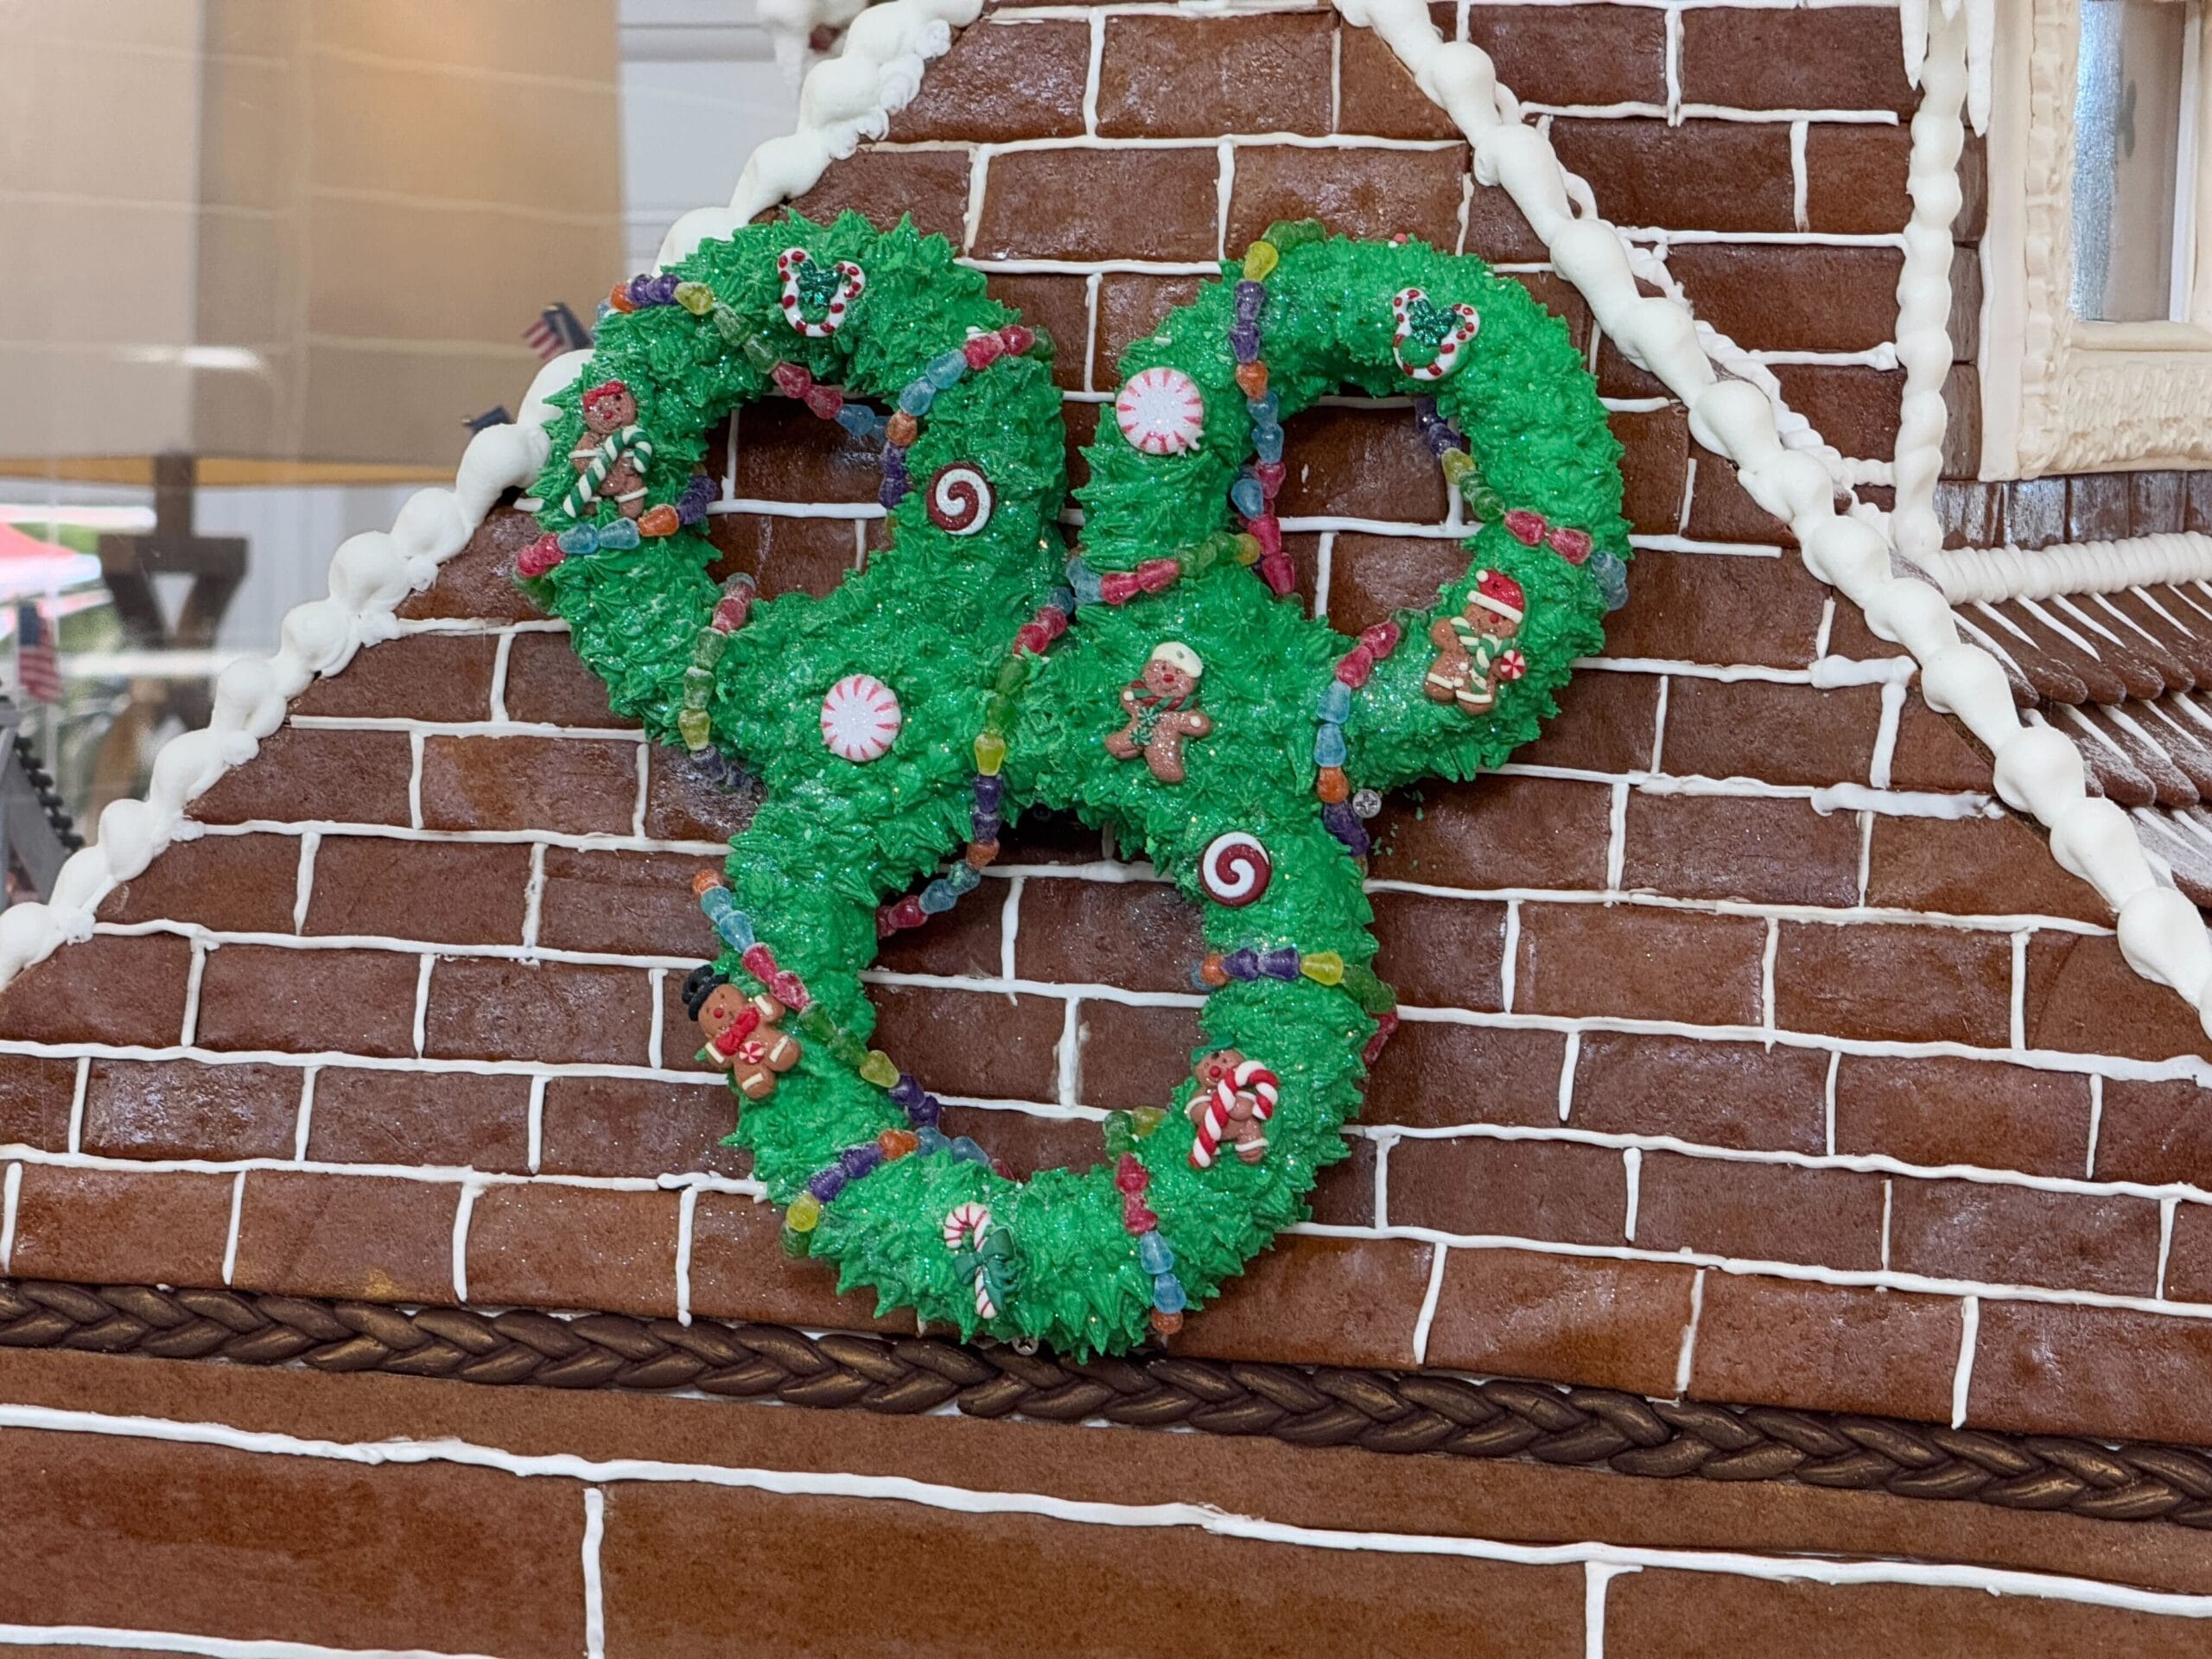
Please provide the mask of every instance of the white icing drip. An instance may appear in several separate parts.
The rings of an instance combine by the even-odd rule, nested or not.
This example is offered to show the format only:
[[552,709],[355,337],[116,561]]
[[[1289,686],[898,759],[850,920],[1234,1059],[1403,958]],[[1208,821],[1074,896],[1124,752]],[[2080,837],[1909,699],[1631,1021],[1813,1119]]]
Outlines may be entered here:
[[2157,533],[2127,539],[2064,543],[2029,551],[2011,546],[1941,550],[1918,556],[1915,561],[1955,604],[1987,604],[2012,599],[2046,600],[2071,595],[2108,594],[2136,587],[2196,582],[2212,578],[2212,537],[2196,532]]
[[[689,256],[702,241],[729,237],[760,213],[813,188],[831,162],[850,156],[863,141],[881,138],[891,117],[916,96],[925,64],[950,48],[952,30],[975,21],[983,0],[890,0],[861,11],[853,19],[839,56],[816,63],[805,76],[800,96],[797,130],[760,145],[746,162],[729,206],[698,209],[685,214],[671,228],[657,256],[656,269],[664,269]],[[798,7],[823,3],[823,0],[795,0]],[[767,0],[771,6],[790,4],[791,0]]]
[[[1986,131],[1992,107],[1997,0],[1938,0],[1942,19],[1953,22],[1964,12],[1964,102],[1976,133]],[[1901,31],[1905,69],[1911,86],[1924,88],[1929,64],[1940,31],[1932,25],[1930,0],[1900,0]]]
[[1693,1374],[1696,1338],[1701,1319],[1707,1269],[1699,1268],[1692,1281],[1690,1313],[1683,1331],[1675,1379],[1675,1390],[1677,1399],[1688,1395]]
[[2094,887],[2116,912],[2121,952],[2139,976],[2174,988],[2212,1023],[2212,940],[2196,906],[2161,880],[2123,810],[2087,794],[2079,753],[2059,733],[2022,723],[2003,670],[1987,652],[1962,641],[1950,605],[1933,585],[1892,573],[1890,548],[1872,524],[1835,512],[1834,470],[1787,443],[1770,395],[1753,384],[1716,378],[1714,362],[1742,374],[1725,356],[1716,359],[1691,314],[1674,297],[1648,297],[1637,292],[1636,252],[1592,208],[1587,188],[1567,175],[1543,135],[1520,122],[1516,104],[1497,84],[1490,58],[1471,42],[1443,41],[1421,0],[1335,0],[1342,15],[1381,34],[1426,93],[1451,116],[1473,143],[1478,178],[1503,186],[1549,252],[1554,268],[1586,297],[1597,323],[1631,361],[1658,377],[1688,409],[1693,436],[1736,463],[1743,486],[1758,505],[1792,526],[1808,569],[1857,603],[1876,636],[1904,645],[1922,664],[1922,692],[1931,709],[1955,715],[1993,755],[1999,797],[2045,824],[2059,863]]
[[0,1274],[9,1271],[12,1255],[22,1172],[22,1164],[11,1161],[0,1179]]
[[1935,508],[1936,487],[1942,467],[1948,415],[1943,392],[1955,356],[1948,323],[1952,302],[1950,271],[1956,251],[1950,230],[1963,201],[1958,167],[1965,139],[1959,113],[1967,94],[1962,26],[1948,7],[1920,64],[1923,98],[1912,121],[1908,186],[1913,213],[1904,234],[1904,260],[1899,275],[1897,353],[1906,371],[1893,461],[1897,493],[1891,524],[1897,551],[1916,562],[1942,549],[1942,530]]
[[[1968,1295],[1961,1303],[1961,1339],[1953,1387],[1951,1426],[1955,1430],[1962,1427],[1966,1422],[1978,1336],[1980,1298]],[[1885,1266],[1887,1262],[1886,1203],[1885,1199]]]
[[275,1638],[243,1638],[117,1627],[83,1625],[40,1625],[0,1623],[0,1651],[18,1648],[35,1648],[41,1653],[82,1648],[108,1649],[128,1654],[178,1654],[198,1659],[479,1659],[482,1656],[416,1649],[335,1649],[315,1643]]
[[605,1491],[599,1486],[588,1486],[583,1492],[585,1522],[582,1548],[582,1572],[584,1592],[586,1659],[606,1659],[606,1617],[601,1568],[601,1554],[605,1529]]
[[2212,1597],[2152,1590],[2069,1575],[1923,1560],[1765,1556],[1718,1550],[1621,1545],[1590,1541],[1537,1544],[1460,1535],[1364,1531],[1283,1523],[1187,1502],[1136,1503],[964,1487],[896,1475],[738,1467],[648,1459],[592,1459],[573,1453],[527,1453],[456,1439],[355,1442],[315,1440],[221,1424],[11,1403],[0,1406],[0,1429],[101,1435],[376,1467],[443,1465],[491,1470],[518,1478],[577,1481],[594,1487],[618,1483],[700,1485],[781,1495],[896,1502],[955,1514],[1029,1516],[1076,1524],[1138,1529],[1185,1529],[1261,1542],[1340,1551],[1492,1560],[1533,1566],[1600,1566],[1624,1571],[1649,1567],[1834,1585],[1895,1584],[1975,1590],[2177,1617],[2212,1619]]
[[1449,1252],[1448,1247],[1440,1245],[1433,1246],[1431,1268],[1423,1297],[1412,1332],[1411,1344],[1414,1366],[1426,1364],[1427,1346],[1441,1294]]
[[138,875],[184,830],[186,806],[229,770],[252,758],[263,740],[283,721],[289,702],[316,677],[341,670],[360,647],[395,635],[394,611],[409,594],[429,584],[441,563],[461,550],[504,491],[529,483],[545,462],[549,442],[544,431],[556,413],[546,400],[577,374],[588,354],[575,352],[548,363],[532,384],[518,423],[480,431],[468,445],[452,489],[419,491],[403,505],[391,531],[359,534],[342,544],[331,562],[329,597],[294,607],[282,624],[282,645],[272,656],[236,661],[219,677],[210,725],[170,740],[157,754],[145,799],[116,801],[101,813],[97,839],[63,864],[48,903],[16,905],[0,912],[0,985],[61,944],[89,938],[97,906],[115,887]]

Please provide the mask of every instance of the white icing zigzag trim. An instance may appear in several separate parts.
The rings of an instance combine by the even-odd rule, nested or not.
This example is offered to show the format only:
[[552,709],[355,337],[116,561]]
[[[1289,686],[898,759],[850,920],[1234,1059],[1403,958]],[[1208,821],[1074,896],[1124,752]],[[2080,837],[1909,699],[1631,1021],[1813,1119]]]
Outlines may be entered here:
[[1991,603],[2014,598],[2035,599],[2115,592],[2139,586],[2212,582],[2212,537],[2195,532],[2153,534],[2136,538],[2060,544],[2029,551],[2011,546],[1937,551],[1915,561],[1954,604]]
[[17,905],[0,912],[0,986],[61,944],[90,938],[97,906],[115,887],[137,876],[178,836],[188,804],[257,752],[259,742],[283,721],[289,703],[316,677],[342,669],[360,647],[397,634],[396,610],[405,598],[431,582],[440,564],[463,548],[505,489],[526,486],[543,466],[550,445],[545,429],[556,415],[546,399],[575,378],[589,355],[580,351],[550,361],[533,382],[518,422],[478,433],[465,452],[453,490],[422,490],[405,502],[391,531],[359,534],[342,543],[331,562],[328,597],[296,607],[285,617],[276,653],[233,664],[219,677],[210,725],[172,739],[156,758],[147,798],[112,802],[100,815],[97,840],[66,861],[48,903]]
[[746,162],[729,206],[688,212],[671,228],[657,256],[656,269],[664,269],[685,257],[704,240],[728,237],[766,209],[811,189],[831,162],[850,156],[864,140],[881,138],[893,115],[917,94],[926,63],[948,50],[953,29],[965,27],[981,13],[982,0],[892,0],[861,11],[849,29],[841,54],[816,65],[807,75],[800,96],[798,130],[760,145]]
[[[1989,652],[1962,641],[1952,607],[1933,585],[1892,573],[1890,546],[1873,526],[1835,513],[1831,478],[1817,460],[1784,447],[1768,397],[1749,383],[1718,380],[1688,312],[1675,300],[1638,294],[1627,248],[1616,229],[1592,213],[1572,211],[1565,172],[1544,135],[1512,117],[1517,107],[1497,88],[1493,63],[1478,46],[1443,41],[1421,0],[1335,0],[1345,18],[1376,29],[1429,97],[1452,117],[1473,145],[1478,181],[1504,188],[1549,251],[1554,268],[1584,296],[1599,323],[1631,360],[1659,377],[1688,409],[1693,435],[1736,464],[1745,488],[1763,508],[1791,525],[1808,569],[1857,603],[1877,636],[1904,645],[1921,664],[1923,696],[1933,709],[1956,715],[1993,754],[1999,795],[2049,827],[2053,854],[2065,868],[2089,881],[2115,910],[2120,948],[2142,977],[2177,988],[2205,1020],[2212,989],[2212,939],[2198,911],[2147,858],[2125,810],[2087,793],[2080,752],[2058,730],[2022,724],[2003,670]],[[1936,74],[1964,73],[1945,60]]]
[[1961,112],[1967,91],[1961,26],[1947,12],[1917,66],[1924,96],[1912,119],[1908,188],[1912,203],[1897,289],[1899,308],[1895,347],[1906,372],[1892,467],[1897,495],[1892,517],[1892,539],[1902,556],[1918,563],[1942,550],[1943,531],[1934,505],[1948,418],[1943,391],[1955,355],[1948,326],[1952,301],[1950,271],[1955,252],[1951,229],[1963,202],[1957,166],[1965,143]]

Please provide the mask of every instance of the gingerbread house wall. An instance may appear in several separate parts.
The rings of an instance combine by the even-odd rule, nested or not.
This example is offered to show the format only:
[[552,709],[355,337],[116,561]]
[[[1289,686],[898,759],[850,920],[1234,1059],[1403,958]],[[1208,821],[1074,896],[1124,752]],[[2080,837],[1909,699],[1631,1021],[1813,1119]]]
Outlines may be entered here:
[[[2187,1011],[2126,972],[2101,908],[2018,821],[1980,814],[1988,765],[1802,569],[1669,403],[1619,358],[1379,43],[1318,8],[1204,20],[1109,5],[992,12],[963,35],[883,143],[835,166],[802,207],[901,211],[950,236],[1058,340],[1072,442],[1087,435],[1121,346],[1268,219],[1316,212],[1350,233],[1418,233],[1508,264],[1586,340],[1621,436],[1640,547],[1629,604],[1542,741],[1501,776],[1392,804],[1370,875],[1385,970],[1407,1004],[1353,1141],[1302,1229],[1176,1340],[1193,1355],[1452,1370],[2043,1432],[2201,1440],[2212,1374],[2212,1149],[2197,1088],[2206,1049]],[[1908,1571],[1856,1586],[1784,1583],[1790,1564],[1665,1555],[1697,1547],[1937,1558],[2212,1592],[2186,1533],[1788,1489],[1726,1487],[1173,1437],[534,1393],[525,1411],[461,1384],[151,1365],[55,1353],[6,1358],[1,1415],[1,1621],[505,1654],[728,1652],[737,1631],[791,1647],[957,1631],[965,1650],[1497,1650],[1564,1655],[1902,1649],[1940,1629],[1956,1651],[2193,1652],[2202,1627],[2074,1600],[2002,1600]],[[690,1063],[673,983],[712,947],[685,889],[746,814],[627,729],[507,576],[529,521],[502,512],[402,613],[401,632],[299,699],[286,725],[194,807],[198,830],[105,904],[98,927],[0,995],[0,1275],[84,1282],[866,1326],[869,1310],[783,1256],[726,1130],[727,1092]],[[1909,104],[1890,10],[1517,4],[1437,9],[1446,29],[1480,41],[1618,221],[1657,231],[1700,311],[1776,362],[1789,397],[1849,454],[1890,453],[1898,377],[1867,361],[1891,332]],[[1031,1163],[1096,1157],[1099,1109],[1164,1099],[1195,1033],[1194,918],[1087,831],[1033,823],[957,912],[890,947],[875,976],[886,1042]],[[1293,423],[1288,497],[1305,599],[1350,629],[1426,598],[1461,556],[1405,408],[1344,402]],[[878,535],[871,461],[766,405],[736,420],[715,536],[771,592],[828,586]],[[1229,1537],[1081,1521],[1064,1506],[1179,1501],[1259,1518]],[[887,1485],[890,1475],[1018,1495],[994,1518]],[[378,1466],[392,1437],[444,1446],[421,1467]],[[1541,1562],[1516,1547],[1592,1538],[1605,1548]],[[1372,1542],[1415,1528],[1437,1535],[1411,1555]]]
[[[1084,17],[998,10],[965,33],[883,142],[836,166],[800,208],[905,212],[954,238],[1058,342],[1072,446],[1087,435],[1121,345],[1271,219],[1313,210],[1353,234],[1419,233],[1512,267],[1588,341],[1620,435],[1639,546],[1631,599],[1544,739],[1498,777],[1393,804],[1370,874],[1383,968],[1408,1006],[1345,1163],[1318,1192],[1314,1218],[1180,1339],[1193,1352],[1449,1368],[1995,1426],[2190,1438],[2212,1376],[2212,1221],[2194,1021],[2123,967],[2101,906],[2013,818],[1986,816],[1987,763],[1904,686],[1904,664],[1807,575],[1671,405],[1613,353],[1380,45],[1318,9],[1200,20],[1105,6]],[[24,1276],[857,1324],[817,1274],[784,1264],[724,1131],[728,1101],[688,1059],[673,984],[710,946],[683,885],[743,817],[626,728],[505,575],[525,521],[503,514],[403,613],[403,633],[307,694],[258,755],[195,804],[203,830],[106,901],[97,936],[27,973],[4,996],[9,1271]],[[1755,349],[1847,452],[1886,452],[1897,375],[1855,361],[1890,332],[1909,98],[1885,10],[1478,6],[1446,20],[1483,42],[1624,223],[1649,226],[1700,310]],[[1042,830],[953,917],[889,946],[876,974],[884,1036],[1032,1165],[1095,1157],[1099,1110],[1164,1098],[1195,1036],[1194,918],[1092,836]],[[1351,629],[1427,596],[1461,556],[1405,409],[1344,401],[1297,422],[1285,506],[1308,601]],[[870,461],[772,404],[738,418],[715,539],[772,592],[833,582],[880,532]]]

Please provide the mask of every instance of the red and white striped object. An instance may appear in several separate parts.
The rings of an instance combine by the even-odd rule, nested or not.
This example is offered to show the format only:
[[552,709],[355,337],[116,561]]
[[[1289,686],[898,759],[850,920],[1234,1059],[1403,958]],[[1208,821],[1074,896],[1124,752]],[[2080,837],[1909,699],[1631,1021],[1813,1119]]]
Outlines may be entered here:
[[1198,386],[1188,374],[1169,367],[1157,366],[1139,372],[1122,386],[1115,402],[1118,428],[1132,447],[1145,454],[1160,455],[1181,454],[1195,447],[1203,436],[1205,409]]
[[943,1236],[947,1248],[956,1251],[970,1245],[980,1247],[991,1225],[991,1215],[988,1207],[980,1203],[970,1201],[957,1205],[946,1216],[943,1228]]
[[861,296],[866,286],[865,272],[858,264],[842,259],[835,263],[839,279],[822,321],[810,322],[802,314],[800,295],[800,270],[813,262],[805,249],[794,246],[779,255],[778,266],[781,287],[780,306],[786,320],[796,331],[808,338],[823,338],[835,334],[842,323],[851,302]]
[[1279,1077],[1260,1061],[1243,1060],[1216,1084],[1214,1092],[1198,1124],[1189,1160],[1193,1167],[1203,1170],[1210,1167],[1217,1158],[1220,1143],[1228,1132],[1232,1113],[1240,1095],[1250,1095],[1254,1103],[1251,1115],[1255,1122],[1263,1123],[1272,1117],[1279,1098]]

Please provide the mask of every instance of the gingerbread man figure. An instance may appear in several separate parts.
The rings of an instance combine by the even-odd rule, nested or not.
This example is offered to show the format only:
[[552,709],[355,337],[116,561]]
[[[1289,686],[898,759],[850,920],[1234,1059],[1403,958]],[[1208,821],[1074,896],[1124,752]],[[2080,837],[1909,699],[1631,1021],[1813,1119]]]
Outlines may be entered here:
[[[1262,1119],[1258,1116],[1259,1099],[1250,1090],[1236,1090],[1222,1140],[1235,1145],[1240,1160],[1250,1165],[1263,1160],[1268,1145]],[[1230,1048],[1214,1052],[1200,1060],[1193,1070],[1198,1087],[1185,1106],[1185,1115],[1194,1125],[1200,1124],[1215,1099],[1217,1084],[1232,1075],[1246,1057],[1240,1051]]]
[[1486,714],[1493,705],[1499,683],[1520,677],[1526,671],[1525,658],[1511,646],[1524,617],[1526,601],[1521,584],[1504,572],[1485,569],[1477,572],[1477,584],[1459,615],[1440,619],[1430,626],[1429,636],[1440,651],[1425,677],[1424,689],[1432,701],[1456,703],[1471,716]]
[[707,1040],[700,1053],[702,1061],[731,1070],[734,1084],[747,1099],[758,1101],[773,1093],[779,1074],[790,1071],[799,1060],[801,1050],[795,1039],[778,1028],[785,1007],[772,996],[763,994],[748,997],[710,969],[695,973],[685,987],[685,1005]]
[[585,430],[569,456],[573,468],[588,478],[596,470],[600,474],[591,493],[596,497],[612,499],[623,516],[636,519],[643,511],[646,484],[634,445],[622,442],[620,438],[633,429],[639,411],[635,396],[621,380],[611,379],[583,393],[582,409]]
[[1195,652],[1179,642],[1166,641],[1154,647],[1141,678],[1127,683],[1120,699],[1129,717],[1128,726],[1103,739],[1109,753],[1124,760],[1143,756],[1155,780],[1165,785],[1180,784],[1187,774],[1182,749],[1186,738],[1203,738],[1213,730],[1212,719],[1195,707],[1193,701],[1205,667]]

